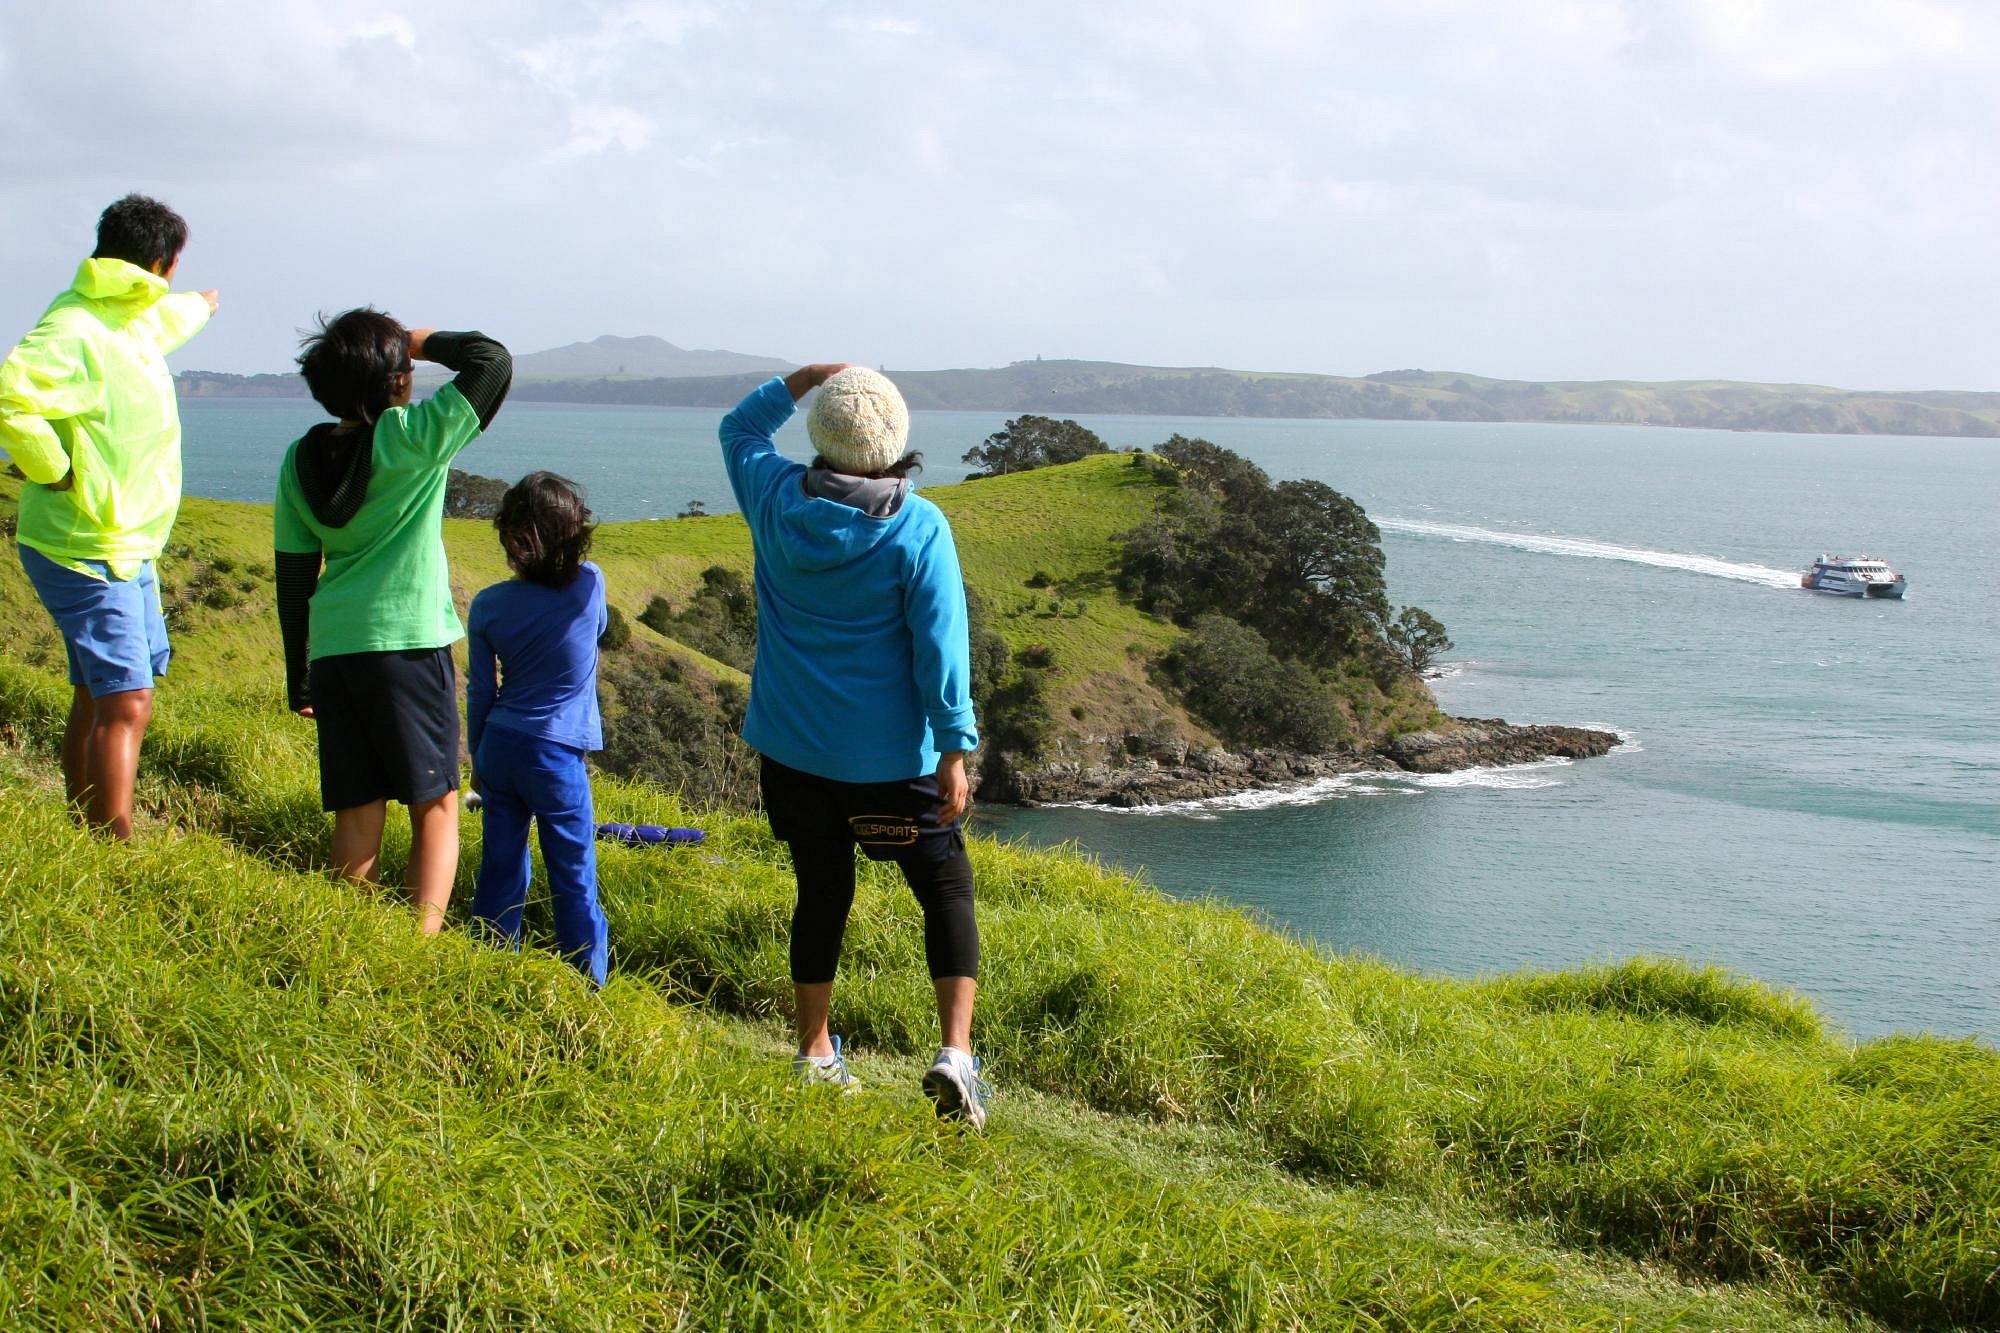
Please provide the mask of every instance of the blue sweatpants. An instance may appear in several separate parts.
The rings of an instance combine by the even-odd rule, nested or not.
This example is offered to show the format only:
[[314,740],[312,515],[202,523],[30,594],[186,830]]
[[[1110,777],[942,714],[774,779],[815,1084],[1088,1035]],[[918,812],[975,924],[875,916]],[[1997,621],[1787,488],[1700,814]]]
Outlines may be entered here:
[[472,909],[473,917],[504,942],[518,948],[531,871],[528,844],[529,819],[534,819],[549,878],[558,947],[564,956],[598,986],[605,982],[608,958],[607,925],[597,899],[594,810],[589,780],[582,751],[491,723],[485,729],[473,763],[482,791],[483,847]]

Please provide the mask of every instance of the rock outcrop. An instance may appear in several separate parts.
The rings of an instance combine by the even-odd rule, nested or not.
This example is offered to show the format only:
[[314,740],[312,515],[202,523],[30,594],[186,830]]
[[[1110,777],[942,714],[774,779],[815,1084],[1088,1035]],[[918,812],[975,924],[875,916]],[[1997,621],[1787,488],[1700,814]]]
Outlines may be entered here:
[[1058,760],[1029,768],[985,772],[981,785],[982,799],[1026,805],[1081,803],[1131,807],[1213,798],[1250,791],[1290,789],[1333,776],[1362,772],[1440,772],[1528,763],[1555,757],[1574,759],[1602,756],[1619,742],[1615,733],[1574,727],[1542,725],[1515,726],[1496,719],[1453,719],[1449,727],[1401,736],[1374,750],[1310,755],[1271,750],[1237,752],[1154,746],[1141,737],[1127,737],[1117,756],[1094,762]]

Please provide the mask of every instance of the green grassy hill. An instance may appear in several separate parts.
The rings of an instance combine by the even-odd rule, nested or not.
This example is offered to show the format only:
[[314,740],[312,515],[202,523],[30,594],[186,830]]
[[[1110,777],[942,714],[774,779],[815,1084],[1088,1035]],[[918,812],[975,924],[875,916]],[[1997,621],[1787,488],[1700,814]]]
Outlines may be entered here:
[[[1179,903],[1080,858],[973,840],[986,951],[978,1042],[1001,1097],[983,1139],[934,1121],[915,1084],[932,1039],[917,908],[881,867],[865,868],[836,1011],[870,1090],[848,1099],[792,1085],[785,1057],[787,862],[758,820],[685,809],[658,789],[601,781],[602,817],[706,825],[700,851],[606,848],[601,871],[614,948],[613,984],[595,997],[556,959],[478,948],[458,929],[425,943],[395,902],[330,881],[309,728],[280,709],[262,510],[192,500],[168,565],[181,637],[142,769],[140,841],[124,848],[75,831],[63,817],[53,759],[67,696],[54,640],[11,560],[0,566],[0,1327],[1107,1328],[1726,1329],[1989,1326],[2000,1318],[2000,1055],[1978,1044],[1913,1037],[1849,1044],[1795,998],[1663,961],[1465,983],[1314,950],[1217,903]],[[685,520],[607,529],[602,556],[615,588],[747,556],[738,524]],[[500,571],[487,534],[468,524],[452,531],[456,578],[471,588]],[[1005,487],[952,500],[961,529],[1006,527]],[[468,900],[480,826],[467,818],[457,910]],[[407,829],[394,819],[385,873],[399,876]],[[967,562],[1017,569],[969,537]],[[547,903],[534,902],[529,936],[548,939]],[[1108,463],[1074,483],[1123,480]]]
[[[1138,611],[1113,593],[1114,535],[1136,526],[1156,504],[1159,482],[1128,455],[1102,455],[1075,464],[926,490],[952,521],[968,584],[987,600],[995,628],[1011,650],[1046,648],[1054,729],[1049,749],[1062,758],[1095,758],[1118,748],[1125,734],[1143,733],[1160,740],[1215,744],[1216,739],[1150,679],[1147,668],[1177,635],[1173,627]],[[281,655],[274,622],[269,507],[189,497],[160,574],[171,625],[194,632],[176,640],[174,686],[223,692],[282,712]],[[670,651],[702,676],[744,683],[743,673],[637,624],[639,615],[656,595],[682,606],[710,565],[751,571],[750,537],[739,515],[605,524],[598,530],[592,555],[606,573],[608,598],[632,623],[641,642]],[[460,612],[478,589],[509,576],[489,523],[462,519],[444,525]],[[1358,682],[1347,685],[1364,739],[1422,725],[1434,715],[1434,703],[1417,684],[1385,697]],[[38,631],[41,612],[15,561],[0,562],[0,613],[18,625],[28,662],[52,669],[60,666],[60,644]],[[22,482],[0,476],[0,524],[11,514]]]

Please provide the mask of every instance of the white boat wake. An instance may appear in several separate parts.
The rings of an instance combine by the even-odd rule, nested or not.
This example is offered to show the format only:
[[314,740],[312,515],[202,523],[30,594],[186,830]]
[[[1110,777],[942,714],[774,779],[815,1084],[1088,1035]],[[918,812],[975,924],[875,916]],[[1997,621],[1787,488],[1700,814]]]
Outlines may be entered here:
[[1379,530],[1497,545],[1546,554],[1613,560],[1706,575],[1772,587],[1797,589],[1800,585],[1799,573],[1760,565],[1732,562],[1709,556],[1633,548],[1591,539],[1487,529],[1466,525],[1380,517],[1373,519]]

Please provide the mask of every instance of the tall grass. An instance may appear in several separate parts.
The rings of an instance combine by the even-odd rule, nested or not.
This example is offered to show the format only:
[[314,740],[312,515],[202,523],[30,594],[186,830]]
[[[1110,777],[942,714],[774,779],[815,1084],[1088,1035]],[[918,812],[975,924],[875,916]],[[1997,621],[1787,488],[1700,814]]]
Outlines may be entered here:
[[1636,1305],[1661,1323],[1677,1318],[1673,1303],[1582,1291],[1550,1263],[1407,1230],[1373,1227],[1307,1196],[1278,1206],[1179,1172],[1165,1173],[1071,1135],[1055,1151],[1001,1129],[982,1140],[936,1120],[914,1092],[844,1098],[792,1083],[786,1062],[752,1033],[675,1006],[630,977],[594,995],[559,961],[416,938],[404,913],[366,906],[329,880],[278,870],[198,830],[122,849],[72,831],[47,797],[0,767],[0,788],[15,813],[0,830],[0,1314],[5,1327],[796,1328],[1609,1328]]
[[[1978,1044],[1908,1036],[1853,1046],[1827,1034],[1804,1002],[1714,972],[1658,961],[1473,983],[1426,980],[1362,959],[1328,958],[1217,903],[1177,903],[1082,859],[974,841],[986,951],[978,1041],[996,1082],[1159,1124],[1222,1127],[1298,1177],[1472,1205],[1548,1228],[1565,1243],[1668,1263],[1693,1276],[1771,1282],[1904,1326],[2000,1322],[2000,1055]],[[508,1078],[533,1083],[537,1100],[565,1078],[606,1036],[562,1038],[565,1022],[604,1023],[644,999],[661,1068],[714,1059],[689,1052],[667,997],[726,1015],[769,1019],[788,1008],[784,942],[792,892],[784,854],[756,819],[702,817],[712,836],[700,851],[604,849],[602,867],[620,985],[580,1018],[558,983],[541,976],[529,1011],[471,960],[448,950],[323,957],[348,891],[302,887],[312,909],[260,910],[195,875],[151,908],[186,959],[137,961],[114,972],[175,978],[147,995],[202,994],[218,969],[233,993],[280,994],[293,1025],[249,1041],[221,1019],[205,1041],[177,1038],[179,1052],[226,1050],[235,1079],[279,1051],[286,1066],[330,1039],[315,1025],[331,1012],[369,1033],[337,1065],[410,1028],[425,1050],[390,1045],[371,1071],[434,1067],[416,1082],[440,1099],[429,1123],[463,1113],[440,1087],[508,1104]],[[142,790],[202,848],[233,842],[232,871],[277,881],[326,857],[306,742],[242,703],[219,697],[163,718]],[[860,1052],[920,1054],[935,1040],[916,908],[891,870],[867,867],[848,939],[836,1020]],[[23,849],[35,882],[91,883],[92,901],[135,893],[158,849],[125,855],[88,845]],[[0,663],[0,727],[47,750],[62,693]],[[607,816],[675,823],[695,818],[664,793],[605,781],[598,799]],[[182,1021],[140,997],[79,1001],[85,1013],[137,1012],[133,1030],[179,1032]],[[412,1109],[351,1100],[333,1119],[371,1126],[412,1120]],[[752,1080],[719,1094],[756,1120],[779,1093]],[[447,972],[422,1002],[386,993],[387,976]],[[504,1019],[488,1021],[457,993],[498,985]],[[530,1068],[478,1062],[487,1042],[528,1052]],[[280,981],[324,964],[364,985]],[[1253,1266],[1267,1241],[1210,1257]],[[122,1049],[92,1020],[91,1057]],[[469,821],[463,880],[477,861],[477,824]],[[817,1188],[789,1177],[769,1187],[784,1197]],[[801,1136],[855,1132],[818,1119]],[[634,1127],[622,1119],[603,1141],[623,1143]],[[535,904],[529,929],[546,934],[545,904]],[[26,937],[69,933],[47,922]]]

